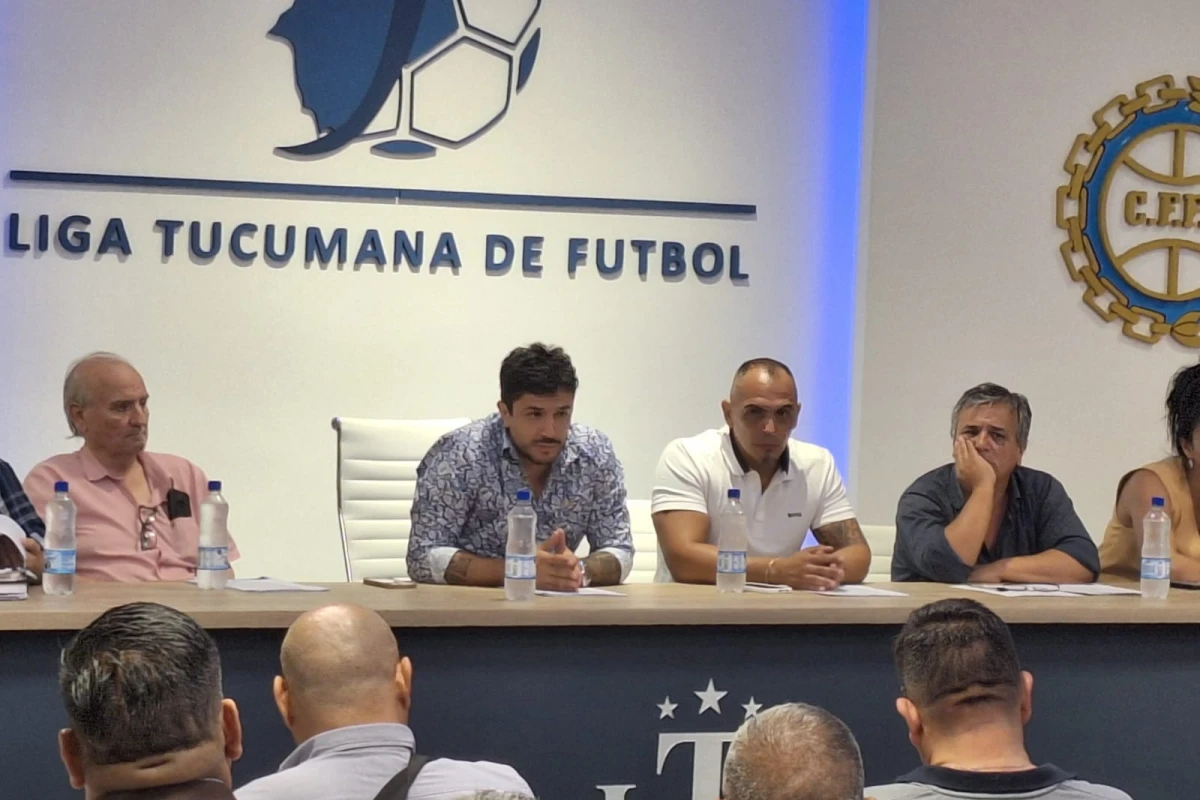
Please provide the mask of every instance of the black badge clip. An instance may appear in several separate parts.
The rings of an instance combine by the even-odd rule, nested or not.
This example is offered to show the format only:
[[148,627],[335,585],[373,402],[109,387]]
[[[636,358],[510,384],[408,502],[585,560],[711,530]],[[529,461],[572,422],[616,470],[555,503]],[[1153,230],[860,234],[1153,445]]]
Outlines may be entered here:
[[187,493],[171,488],[166,495],[167,518],[172,521],[179,518],[190,518],[192,515],[190,497]]

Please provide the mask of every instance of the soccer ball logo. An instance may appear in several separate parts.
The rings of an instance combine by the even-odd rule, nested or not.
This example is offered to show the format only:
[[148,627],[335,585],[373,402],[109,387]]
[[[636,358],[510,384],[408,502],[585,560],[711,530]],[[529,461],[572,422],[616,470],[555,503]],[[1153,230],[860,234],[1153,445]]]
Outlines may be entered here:
[[297,89],[303,106],[314,119],[318,138],[303,144],[276,149],[291,156],[324,156],[360,139],[384,139],[371,148],[378,155],[413,158],[434,155],[439,147],[461,147],[482,135],[506,115],[513,97],[524,88],[533,72],[542,33],[535,23],[542,0],[296,0],[269,31],[292,46]]

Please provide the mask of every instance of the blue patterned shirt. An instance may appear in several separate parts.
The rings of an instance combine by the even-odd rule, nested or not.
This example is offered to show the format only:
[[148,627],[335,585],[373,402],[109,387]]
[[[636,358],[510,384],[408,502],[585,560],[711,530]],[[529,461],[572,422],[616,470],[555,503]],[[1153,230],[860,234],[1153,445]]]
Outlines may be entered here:
[[44,524],[26,495],[21,484],[14,471],[8,463],[0,459],[0,515],[8,516],[18,523],[28,536],[34,537],[39,543],[44,542],[45,530]]
[[[506,549],[507,515],[514,504],[517,490],[529,487],[504,424],[497,413],[446,434],[433,445],[418,467],[416,491],[411,511],[412,524],[407,555],[408,573],[414,580],[427,583],[445,583],[444,573],[451,559],[460,549],[487,558],[504,558]],[[539,543],[560,527],[565,531],[568,546],[574,551],[586,537],[592,552],[611,552],[621,564],[623,580],[632,566],[633,546],[622,469],[608,438],[600,431],[572,423],[563,449],[551,468],[542,495],[533,497]]]

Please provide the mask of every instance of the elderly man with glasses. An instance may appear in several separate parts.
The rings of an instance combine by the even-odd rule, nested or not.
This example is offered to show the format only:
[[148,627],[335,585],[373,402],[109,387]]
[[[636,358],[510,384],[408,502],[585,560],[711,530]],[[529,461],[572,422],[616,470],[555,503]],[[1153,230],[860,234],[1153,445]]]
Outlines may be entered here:
[[[182,457],[146,452],[149,416],[147,390],[139,373],[125,359],[110,353],[94,353],[72,364],[65,378],[63,396],[64,411],[72,434],[84,438],[83,446],[75,452],[55,456],[36,466],[25,479],[25,489],[36,509],[43,511],[54,494],[54,482],[66,481],[77,508],[77,575],[101,580],[124,581],[186,580],[195,574],[199,539],[199,505],[207,491],[207,478],[201,469]],[[230,541],[230,560],[237,558],[237,547]]]

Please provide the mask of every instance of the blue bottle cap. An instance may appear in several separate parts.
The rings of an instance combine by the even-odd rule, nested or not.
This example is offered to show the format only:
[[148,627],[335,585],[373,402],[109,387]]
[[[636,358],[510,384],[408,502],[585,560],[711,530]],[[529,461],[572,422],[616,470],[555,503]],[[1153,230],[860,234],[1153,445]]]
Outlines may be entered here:
[[68,492],[68,482],[64,481],[56,481],[54,485],[54,489],[55,493],[63,493]]
[[740,490],[736,488],[730,488],[727,493],[727,497],[730,499],[740,499]]
[[208,483],[208,490],[211,492],[217,492],[221,491],[222,485],[221,481],[217,480],[209,480]]
[[531,501],[531,491],[528,489],[521,489],[517,491],[516,498],[518,502],[526,502]]
[[1164,507],[1165,503],[1164,498],[1160,497],[1152,497],[1152,507]]

